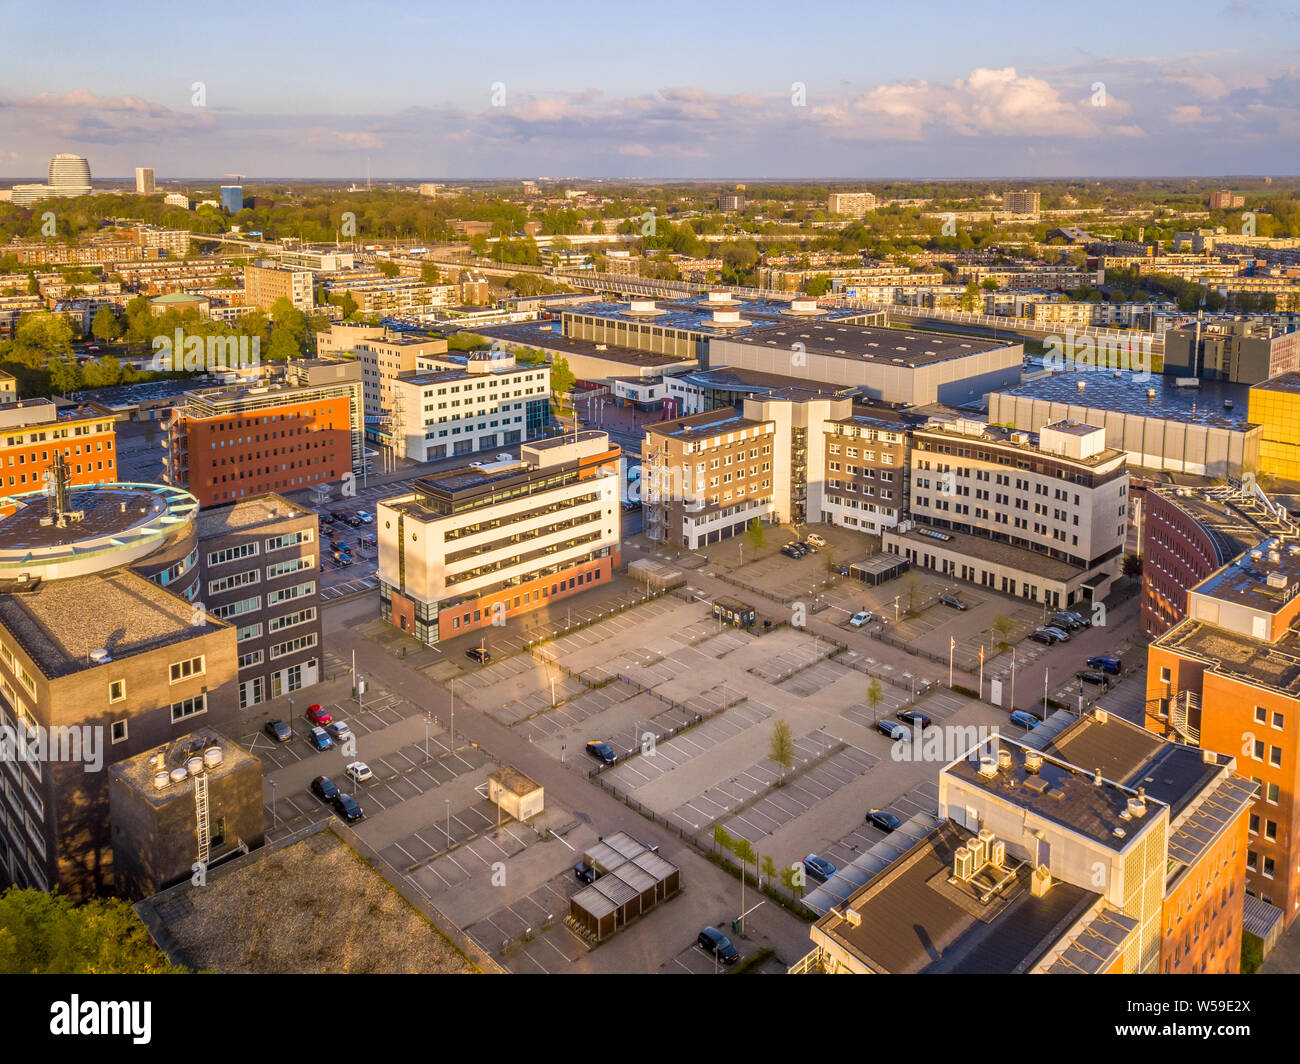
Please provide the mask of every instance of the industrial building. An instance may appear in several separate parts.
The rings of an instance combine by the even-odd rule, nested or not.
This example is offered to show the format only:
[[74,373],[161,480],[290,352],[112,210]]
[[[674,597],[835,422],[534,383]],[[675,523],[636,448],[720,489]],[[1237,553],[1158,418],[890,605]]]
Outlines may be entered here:
[[1236,384],[1253,385],[1282,375],[1300,371],[1300,332],[1284,332],[1274,327],[1243,320],[1226,322],[1202,323],[1165,330],[1163,372],[1166,376],[1230,382]]
[[1204,380],[1194,387],[1179,386],[1173,378],[1153,373],[1146,381],[1138,375],[1118,370],[1055,373],[993,392],[988,397],[989,422],[1013,426],[1016,430],[1036,432],[1046,424],[1067,419],[1105,428],[1106,447],[1126,452],[1130,466],[1210,477],[1235,477],[1258,468],[1262,433],[1247,417],[1248,390],[1245,386]]

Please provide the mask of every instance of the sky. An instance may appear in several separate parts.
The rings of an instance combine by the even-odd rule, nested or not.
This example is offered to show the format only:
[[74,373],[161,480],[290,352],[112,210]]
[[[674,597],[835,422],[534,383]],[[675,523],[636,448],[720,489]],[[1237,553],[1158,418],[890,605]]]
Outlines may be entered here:
[[393,179],[568,177],[737,179],[822,178],[832,179],[1272,175],[1300,173],[1300,2],[1093,0],[1086,4],[933,2],[665,2],[628,5],[565,3],[243,2],[187,8],[134,2],[33,4],[0,4],[0,178],[44,178],[50,156],[62,150],[87,156],[95,178],[128,177],[136,166],[155,166],[159,180],[222,177],[364,178]]

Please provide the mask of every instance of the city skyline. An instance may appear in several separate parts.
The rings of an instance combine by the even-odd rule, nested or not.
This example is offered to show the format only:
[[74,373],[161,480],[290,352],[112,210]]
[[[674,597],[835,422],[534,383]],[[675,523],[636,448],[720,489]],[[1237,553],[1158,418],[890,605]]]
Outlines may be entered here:
[[[150,58],[124,79],[120,53],[108,64],[92,31],[60,23],[58,55],[35,45],[55,33],[46,14],[15,29],[0,109],[0,177],[40,173],[42,159],[64,150],[88,156],[96,173],[130,175],[143,159],[165,177],[230,172],[329,179],[405,177],[580,175],[626,178],[883,179],[1091,176],[1213,176],[1248,155],[1255,173],[1294,174],[1300,79],[1274,32],[1300,18],[1292,7],[1235,3],[1186,7],[1161,2],[1138,11],[1103,3],[1085,25],[1066,13],[1033,13],[1032,26],[1009,10],[993,22],[942,2],[896,13],[830,5],[818,19],[789,23],[787,12],[773,8],[697,10],[669,3],[653,24],[629,13],[609,13],[595,26],[537,26],[521,5],[507,4],[494,24],[492,49],[477,48],[482,30],[473,11],[415,13],[398,4],[366,7],[366,23],[393,28],[377,45],[346,32],[353,9],[328,5],[313,22],[259,10],[257,52],[281,57],[271,66],[250,59],[247,46],[202,37],[179,49],[163,46],[172,27],[150,24],[145,8],[130,4],[119,14],[126,53]],[[1044,50],[1044,37],[1069,43]],[[827,35],[828,20],[845,31]]]

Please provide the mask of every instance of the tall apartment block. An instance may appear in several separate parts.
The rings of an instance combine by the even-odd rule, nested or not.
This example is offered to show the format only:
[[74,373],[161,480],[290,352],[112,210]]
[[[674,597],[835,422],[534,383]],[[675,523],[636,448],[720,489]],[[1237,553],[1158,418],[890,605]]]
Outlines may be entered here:
[[313,486],[339,483],[346,475],[360,470],[363,453],[359,367],[353,363],[312,360],[292,365],[289,383],[279,386],[237,386],[186,392],[183,403],[173,409],[165,440],[168,483],[188,488],[204,506],[233,502],[269,492],[294,491]]
[[116,464],[115,419],[108,415],[90,415],[76,411],[60,415],[53,403],[43,398],[0,404],[0,496],[20,494],[43,488],[56,452],[66,459],[69,483],[77,486],[113,482],[119,479]]
[[719,210],[725,212],[731,212],[743,210],[745,206],[746,199],[743,193],[739,192],[722,193],[719,197]]
[[362,369],[365,416],[369,419],[380,419],[392,413],[394,406],[393,382],[402,374],[409,374],[419,370],[434,370],[459,368],[456,363],[445,358],[447,347],[447,341],[396,335],[391,337],[360,339],[352,343],[351,350]]
[[556,608],[561,599],[608,580],[621,563],[620,451],[603,432],[585,431],[572,436],[523,445],[520,460],[489,462],[417,478],[408,492],[379,502],[376,511],[382,617],[428,645],[534,610]]
[[220,202],[222,209],[231,214],[235,214],[243,209],[243,186],[222,186],[220,188]]
[[199,595],[203,610],[235,627],[238,655],[238,706],[242,710],[315,684],[319,680],[322,639],[318,580],[320,541],[317,514],[275,494],[265,494],[203,511],[196,520],[201,578]]
[[919,812],[829,882],[812,890],[804,902],[822,916],[810,930],[814,949],[791,972],[1018,974],[1237,973],[1245,913],[1252,901],[1245,893],[1243,865],[1252,782],[1240,776],[1234,758],[1168,742],[1100,709],[1080,719],[1058,713],[1021,741],[998,736],[973,740],[970,750],[941,769],[937,815]]
[[289,268],[268,262],[245,265],[244,273],[245,305],[269,312],[279,298],[288,299],[297,309],[306,313],[310,312],[314,304],[313,274],[310,270]]
[[878,202],[877,197],[869,192],[851,192],[849,193],[831,193],[828,197],[827,212],[832,215],[862,218],[867,213],[876,209]]
[[1225,210],[1231,210],[1243,207],[1245,203],[1245,197],[1230,190],[1224,189],[1210,193],[1209,203],[1210,209]]
[[847,416],[829,419],[824,423],[824,486],[820,519],[824,522],[878,535],[905,519],[907,506],[909,426],[896,415],[883,408],[855,407]]
[[463,369],[422,371],[397,376],[392,382],[393,404],[390,430],[395,448],[409,460],[424,462],[516,444],[538,437],[549,424],[550,370],[546,365],[518,366],[514,356],[498,351],[473,352]]
[[1118,575],[1126,534],[1129,478],[1124,452],[1105,447],[1105,429],[1065,420],[1044,426],[1037,434],[1015,432],[973,418],[934,422],[913,432],[909,474],[910,523],[884,533],[884,550],[907,557],[912,564],[1056,607],[1102,601]]
[[151,167],[136,167],[135,172],[135,190],[138,195],[152,195],[156,192],[155,169]]
[[1259,788],[1250,815],[1246,875],[1246,892],[1280,911],[1282,920],[1289,925],[1300,910],[1300,818],[1295,814],[1300,785],[1300,639],[1300,543],[1294,534],[1267,537],[1188,591],[1187,617],[1148,646],[1146,725],[1151,730],[1212,751],[1232,752]]
[[1040,213],[1040,193],[1026,190],[1003,192],[1003,211],[1015,214],[1031,214],[1036,215]]

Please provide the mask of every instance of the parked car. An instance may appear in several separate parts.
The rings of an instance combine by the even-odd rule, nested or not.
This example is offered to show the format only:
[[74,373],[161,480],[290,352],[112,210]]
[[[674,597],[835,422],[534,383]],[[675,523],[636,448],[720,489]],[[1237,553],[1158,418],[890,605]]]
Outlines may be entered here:
[[810,534],[807,538],[807,542],[815,547],[822,548],[827,545],[826,541],[820,535],[814,534]]
[[867,812],[865,819],[870,823],[886,833],[895,831],[901,824],[900,818],[889,812],[877,809],[872,809]]
[[618,759],[618,755],[607,742],[596,740],[586,742],[586,750],[589,755],[606,764],[614,764]]
[[353,564],[353,560],[350,554],[342,552],[334,552],[333,559],[336,565],[341,568],[349,566]]
[[1084,670],[1077,673],[1077,677],[1084,682],[1100,686],[1105,685],[1109,682],[1105,674],[1097,671]]
[[361,808],[354,798],[347,794],[339,793],[333,800],[334,807],[339,816],[348,823],[354,823],[363,819],[364,815]]
[[1030,731],[1037,726],[1041,722],[1039,718],[1033,714],[1023,710],[1016,710],[1010,713],[1010,722]]
[[952,608],[962,611],[967,610],[967,605],[963,602],[955,595],[948,593],[941,593],[939,597],[940,602]]
[[320,726],[329,725],[332,721],[332,715],[319,704],[311,704],[306,711],[305,716],[312,724]]
[[356,515],[357,519],[363,524],[372,524],[374,519],[372,515],[368,512],[362,511],[358,511]]
[[729,965],[733,964],[741,958],[739,952],[725,935],[715,927],[710,926],[702,929],[697,939],[697,943],[706,953],[717,956],[724,964]]
[[1091,627],[1092,623],[1089,616],[1076,610],[1064,610],[1060,612],[1073,618],[1084,628]]
[[791,545],[785,545],[780,549],[780,553],[793,559],[799,559],[803,554]]
[[372,771],[366,763],[362,761],[355,761],[348,764],[345,769],[345,774],[355,783],[359,784],[373,779],[374,775]]
[[349,549],[347,542],[340,539],[336,538],[331,541],[331,548],[336,551],[345,551]]
[[793,551],[797,557],[801,557],[807,553],[807,547],[802,543],[797,541],[793,541],[786,544],[783,549]]
[[574,872],[577,879],[581,882],[588,885],[594,882],[599,877],[599,873],[591,866],[584,861],[580,861],[574,867]]
[[1064,613],[1054,613],[1049,620],[1049,625],[1060,627],[1072,632],[1081,628],[1082,624],[1073,615]]
[[802,541],[798,544],[808,553],[819,553],[820,548],[809,541]]
[[[1045,637],[1050,646],[1061,641],[1062,633],[1057,629],[1047,626],[1043,626],[1036,629],[1032,634],[1034,637],[1041,636]],[[1044,642],[1042,638],[1035,641]]]
[[466,656],[477,663],[482,664],[490,663],[491,659],[491,654],[486,648],[480,647],[475,647],[466,651]]
[[1088,659],[1086,664],[1090,668],[1096,668],[1108,674],[1117,675],[1122,671],[1122,661],[1117,657],[1106,655],[1098,655]]
[[264,727],[264,732],[278,742],[287,742],[291,740],[293,736],[290,726],[285,722],[281,720],[275,720],[268,722]]
[[803,866],[808,873],[822,880],[828,880],[837,873],[837,867],[827,860],[818,856],[810,854],[803,859]]
[[894,720],[884,719],[876,723],[876,730],[895,741],[908,741],[912,736],[911,730],[902,724]]
[[848,567],[841,564],[836,566],[838,574],[842,576],[847,576],[851,575]]
[[1067,642],[1070,638],[1069,632],[1063,628],[1055,625],[1048,625],[1043,628],[1050,633],[1055,635],[1060,642]]
[[351,515],[343,519],[346,524],[353,528],[357,528],[361,526],[362,522],[356,515]]
[[850,618],[850,624],[855,627],[861,627],[870,622],[873,618],[871,611],[864,610],[857,613]]
[[317,776],[310,785],[311,792],[324,801],[330,802],[339,795],[338,787],[326,776]]
[[914,725],[918,724],[923,729],[930,727],[933,723],[931,718],[924,714],[914,710],[900,710],[895,715],[897,719],[909,725]]
[[1028,638],[1041,644],[1050,646],[1055,644],[1056,639],[1044,631],[1037,630],[1029,634]]
[[334,745],[332,740],[322,727],[313,727],[308,734],[308,740],[310,745],[317,751],[323,751],[332,749]]

